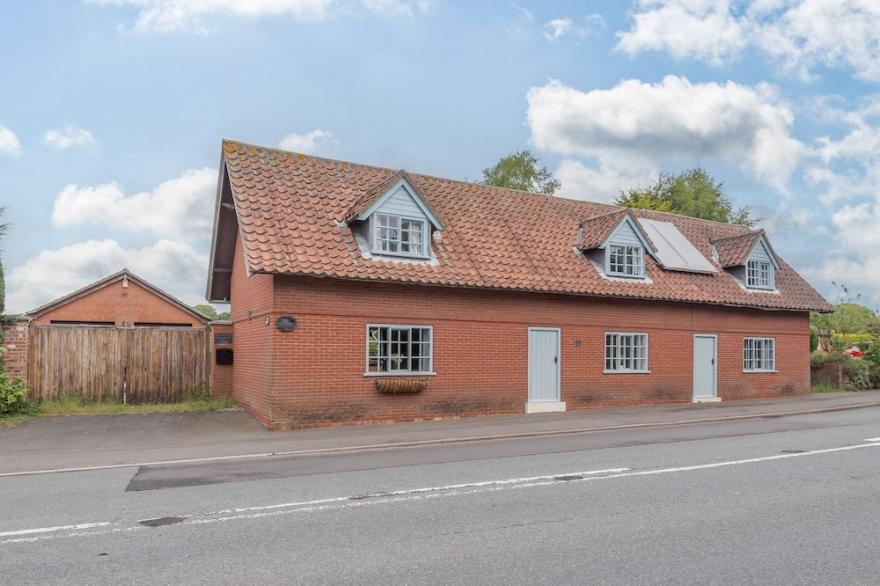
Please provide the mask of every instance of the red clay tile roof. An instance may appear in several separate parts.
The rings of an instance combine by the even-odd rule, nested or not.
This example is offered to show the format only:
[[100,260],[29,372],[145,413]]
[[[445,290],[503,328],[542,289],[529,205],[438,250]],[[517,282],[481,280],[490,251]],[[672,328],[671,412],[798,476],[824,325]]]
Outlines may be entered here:
[[582,250],[591,250],[601,247],[614,230],[627,215],[627,210],[621,208],[610,211],[606,211],[582,221],[579,226],[577,247]]
[[[442,217],[445,225],[431,244],[435,262],[410,262],[364,257],[346,220],[383,186],[399,175],[399,171],[320,158],[224,140],[223,153],[248,266],[252,272],[373,280],[438,286],[471,287],[742,306],[770,309],[829,310],[829,304],[784,261],[776,276],[777,293],[746,291],[731,275],[722,270],[715,274],[698,274],[663,270],[651,256],[646,257],[646,270],[651,282],[605,279],[576,248],[578,229],[587,219],[627,213],[616,206],[573,200],[409,173],[408,179],[434,211]],[[629,210],[634,218],[649,218],[673,223],[707,259],[712,259],[712,241],[746,234],[744,227],[643,210]],[[594,235],[582,235],[582,244],[594,240]]]
[[763,230],[756,230],[729,237],[719,238],[712,241],[716,249],[718,256],[720,265],[726,268],[740,266],[744,265],[748,257],[755,245],[762,236],[767,238]]

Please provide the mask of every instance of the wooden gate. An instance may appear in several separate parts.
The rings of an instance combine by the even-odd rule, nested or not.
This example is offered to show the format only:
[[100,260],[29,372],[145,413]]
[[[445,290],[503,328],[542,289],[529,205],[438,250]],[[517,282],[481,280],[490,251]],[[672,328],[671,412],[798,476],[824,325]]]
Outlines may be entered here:
[[209,330],[201,329],[148,327],[130,328],[31,324],[28,363],[28,380],[31,399],[36,401],[51,400],[63,395],[77,395],[88,399],[124,401],[130,403],[175,402],[209,389],[211,373]]

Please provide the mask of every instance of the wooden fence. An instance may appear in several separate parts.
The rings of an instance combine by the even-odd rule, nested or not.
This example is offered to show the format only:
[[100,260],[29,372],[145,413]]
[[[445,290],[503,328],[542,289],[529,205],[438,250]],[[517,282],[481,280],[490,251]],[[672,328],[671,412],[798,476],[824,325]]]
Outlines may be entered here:
[[57,325],[53,326],[31,324],[28,363],[28,382],[31,399],[36,401],[51,400],[63,395],[77,395],[88,399],[124,401],[130,403],[174,402],[210,389],[211,369],[211,348],[210,331],[203,329],[173,328],[129,328]]

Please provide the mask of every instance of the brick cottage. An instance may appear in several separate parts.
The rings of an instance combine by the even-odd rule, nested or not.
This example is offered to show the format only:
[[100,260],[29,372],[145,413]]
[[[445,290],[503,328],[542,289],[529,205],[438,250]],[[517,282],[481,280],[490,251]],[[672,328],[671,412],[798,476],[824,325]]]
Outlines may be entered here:
[[800,394],[809,392],[809,310],[828,311],[832,307],[777,255],[764,231],[667,214],[559,198],[314,157],[227,141],[223,142],[207,298],[231,304],[235,358],[232,383],[235,399],[267,426],[278,429],[328,424],[417,419],[496,413],[542,412],[615,405],[728,400]]

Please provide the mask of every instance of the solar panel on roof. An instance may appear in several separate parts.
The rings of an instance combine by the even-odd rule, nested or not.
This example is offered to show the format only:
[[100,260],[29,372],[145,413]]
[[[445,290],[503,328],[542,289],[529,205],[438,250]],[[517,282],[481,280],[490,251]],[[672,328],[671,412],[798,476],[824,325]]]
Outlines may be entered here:
[[673,223],[638,218],[641,226],[656,247],[656,256],[665,269],[686,272],[711,273],[717,272],[715,268],[691,243],[677,228]]

